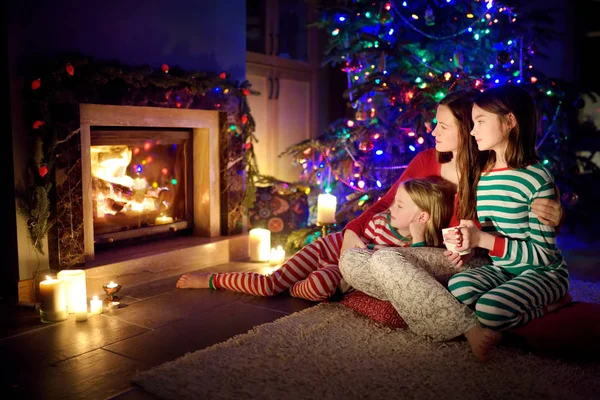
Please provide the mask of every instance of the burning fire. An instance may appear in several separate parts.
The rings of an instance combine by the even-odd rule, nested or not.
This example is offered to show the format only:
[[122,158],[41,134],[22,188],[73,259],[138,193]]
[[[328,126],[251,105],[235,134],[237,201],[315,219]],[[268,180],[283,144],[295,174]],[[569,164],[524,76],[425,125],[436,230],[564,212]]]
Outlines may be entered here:
[[118,213],[141,213],[165,210],[170,207],[170,199],[162,193],[170,193],[167,187],[154,187],[148,183],[145,177],[139,176],[134,177],[127,175],[132,159],[132,149],[127,146],[91,146],[91,165],[93,181],[93,196],[96,208],[96,217],[101,218],[107,214],[114,215]]

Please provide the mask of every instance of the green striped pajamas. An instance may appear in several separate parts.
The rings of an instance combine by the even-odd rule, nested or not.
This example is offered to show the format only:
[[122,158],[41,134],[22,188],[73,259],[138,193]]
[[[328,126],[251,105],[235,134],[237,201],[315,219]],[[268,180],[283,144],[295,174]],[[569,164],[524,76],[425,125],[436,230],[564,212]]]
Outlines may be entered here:
[[482,174],[477,191],[477,213],[483,231],[496,236],[494,249],[489,253],[494,264],[455,274],[449,282],[449,289],[458,300],[475,308],[477,317],[482,325],[491,329],[504,330],[525,324],[532,319],[542,315],[544,307],[556,302],[568,292],[569,278],[567,267],[556,245],[554,228],[542,224],[531,211],[531,204],[535,198],[555,198],[553,176],[543,166],[536,164],[517,170],[501,169]]

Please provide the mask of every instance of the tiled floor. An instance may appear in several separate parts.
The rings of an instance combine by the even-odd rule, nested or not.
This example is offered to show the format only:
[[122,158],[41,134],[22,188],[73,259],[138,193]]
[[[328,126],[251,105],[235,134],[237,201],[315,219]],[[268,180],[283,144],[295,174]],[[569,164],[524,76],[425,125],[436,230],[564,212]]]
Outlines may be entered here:
[[[0,329],[0,353],[5,372],[1,373],[2,387],[8,387],[8,394],[4,390],[2,397],[35,399],[82,398],[90,399],[121,398],[152,398],[144,392],[132,386],[130,379],[135,373],[174,359],[187,353],[207,347],[246,332],[254,326],[273,321],[282,316],[310,307],[312,303],[284,295],[267,299],[224,291],[198,290],[176,290],[175,285],[178,276],[141,286],[122,289],[122,308],[109,313],[92,316],[85,322],[76,322],[72,315],[65,321],[53,324],[42,324],[35,310],[4,306],[2,314],[3,322]],[[253,263],[231,263],[219,267],[218,270],[248,270],[257,267]]]
[[[5,306],[1,307],[0,340],[0,354],[4,372],[0,375],[3,386],[2,398],[54,399],[63,398],[109,399],[147,399],[152,397],[130,383],[130,379],[135,373],[174,359],[186,353],[204,348],[223,341],[235,335],[244,333],[256,325],[272,321],[282,316],[310,307],[312,303],[292,298],[285,294],[270,298],[262,298],[224,291],[198,290],[176,290],[175,285],[178,276],[145,285],[121,289],[123,307],[110,313],[90,317],[86,322],[76,322],[72,315],[68,320],[54,324],[42,324],[35,310]],[[574,279],[600,282],[600,240],[595,232],[576,236],[576,230],[563,232],[559,243],[570,266],[571,274]],[[256,264],[244,263],[231,263],[218,267],[222,271],[239,271],[256,269]]]

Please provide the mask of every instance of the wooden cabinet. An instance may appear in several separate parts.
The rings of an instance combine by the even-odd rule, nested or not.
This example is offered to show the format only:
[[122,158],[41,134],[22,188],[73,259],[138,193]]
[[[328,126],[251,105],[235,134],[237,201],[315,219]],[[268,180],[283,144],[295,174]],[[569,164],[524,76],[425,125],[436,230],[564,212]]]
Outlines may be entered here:
[[290,182],[297,181],[302,170],[302,166],[294,166],[290,156],[278,157],[286,148],[302,141],[318,135],[320,112],[324,107],[320,106],[318,97],[319,73],[317,35],[315,28],[307,28],[306,24],[314,12],[314,3],[304,0],[247,0],[247,48],[246,75],[254,90],[260,91],[261,96],[249,96],[249,104],[256,123],[256,136],[259,141],[254,147],[260,173],[273,176],[281,180]]
[[309,70],[294,70],[277,67],[248,64],[247,69],[247,77],[252,83],[254,89],[261,92],[261,96],[250,96],[249,101],[252,112],[256,122],[256,136],[259,141],[254,147],[260,173],[274,176],[281,180],[291,182],[297,181],[302,171],[302,166],[294,166],[292,158],[288,156],[278,157],[286,148],[297,143],[315,136],[317,132],[313,128],[314,113],[311,108],[311,98],[314,87],[313,80],[313,73]]

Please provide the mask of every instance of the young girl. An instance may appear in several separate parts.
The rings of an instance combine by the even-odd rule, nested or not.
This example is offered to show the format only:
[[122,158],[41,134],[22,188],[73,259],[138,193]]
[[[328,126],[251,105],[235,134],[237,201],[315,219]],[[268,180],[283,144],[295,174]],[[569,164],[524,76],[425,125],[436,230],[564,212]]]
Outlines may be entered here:
[[474,127],[471,133],[475,138],[480,151],[490,150],[490,157],[478,184],[476,195],[476,208],[481,230],[471,220],[462,220],[456,231],[457,251],[478,247],[488,249],[493,264],[458,273],[452,277],[449,283],[449,289],[460,302],[475,308],[480,325],[466,334],[477,357],[486,360],[501,337],[500,332],[526,323],[569,302],[569,276],[566,264],[556,246],[554,228],[543,224],[532,211],[531,204],[537,198],[555,198],[554,180],[550,172],[539,163],[535,147],[537,123],[537,114],[533,99],[525,90],[516,86],[506,85],[487,90],[476,99],[472,112]]
[[[332,296],[338,288],[342,277],[338,267],[341,246],[343,238],[342,231],[319,239],[296,254],[271,275],[264,275],[252,272],[212,273],[184,274],[177,283],[177,288],[202,288],[225,289],[261,296],[272,296],[289,289],[292,296],[314,301],[324,300]],[[442,242],[440,233],[442,228],[446,226],[452,215],[452,201],[454,194],[455,186],[438,177],[432,177],[428,179],[417,179],[406,181],[398,187],[394,203],[386,212],[374,215],[363,232],[361,239],[372,248],[378,248],[390,246],[440,246]]]

